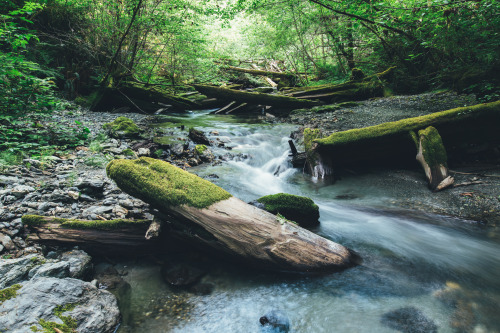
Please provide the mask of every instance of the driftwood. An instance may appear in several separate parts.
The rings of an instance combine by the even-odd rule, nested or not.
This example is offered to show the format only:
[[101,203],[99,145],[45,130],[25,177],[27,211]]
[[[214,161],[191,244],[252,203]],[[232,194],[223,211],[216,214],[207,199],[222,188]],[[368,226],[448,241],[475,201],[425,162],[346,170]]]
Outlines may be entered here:
[[213,249],[269,269],[289,271],[318,271],[343,269],[354,264],[356,257],[349,249],[319,236],[288,221],[241,201],[215,185],[207,181],[162,161],[146,158],[135,160],[113,160],[107,167],[108,176],[114,180],[121,189],[149,203],[163,215],[164,231],[183,239],[193,241],[206,248]]
[[231,90],[226,88],[204,85],[193,85],[198,91],[208,96],[214,97],[220,100],[229,102],[234,101],[241,103],[245,103],[257,105],[265,105],[274,106],[280,108],[299,108],[303,107],[305,108],[320,105],[321,102],[279,95],[266,94]]
[[434,191],[439,191],[452,185],[453,185],[454,181],[453,177],[449,176],[447,164],[447,154],[441,138],[437,130],[434,127],[430,126],[425,129],[418,132],[418,138],[415,138],[418,152],[417,153],[416,159],[422,166],[426,175],[430,189]]
[[150,226],[151,222],[146,220],[119,220],[97,221],[66,219],[51,217],[32,215],[26,215],[22,217],[23,224],[29,227],[30,231],[28,239],[35,242],[45,244],[64,244],[73,246],[77,245],[89,250],[94,253],[108,254],[113,253],[128,252],[142,252],[158,245],[155,241],[148,241],[145,236]]
[[500,120],[500,101],[467,107],[462,107],[418,117],[405,119],[374,126],[334,133],[326,138],[314,140],[307,158],[314,166],[321,160],[328,171],[326,175],[332,175],[333,169],[352,167],[363,165],[397,165],[414,163],[415,149],[415,132],[433,126],[438,130],[449,157],[459,158],[464,152],[463,145],[488,142],[493,145],[500,145],[500,140],[498,124]]

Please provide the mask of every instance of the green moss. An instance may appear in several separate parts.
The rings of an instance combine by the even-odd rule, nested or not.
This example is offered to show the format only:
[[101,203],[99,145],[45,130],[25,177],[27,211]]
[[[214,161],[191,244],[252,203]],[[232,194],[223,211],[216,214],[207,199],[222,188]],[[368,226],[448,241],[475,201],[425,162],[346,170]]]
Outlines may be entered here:
[[279,194],[270,195],[259,198],[257,202],[264,204],[265,210],[274,214],[281,214],[287,219],[297,222],[300,226],[310,226],[318,223],[319,215],[319,208],[310,198],[294,195],[283,193],[277,193]]
[[0,304],[4,303],[3,302],[16,297],[17,295],[17,290],[19,290],[22,286],[18,284],[16,284],[7,288],[0,290]]
[[437,165],[447,166],[447,154],[440,135],[438,131],[434,127],[430,126],[425,129],[418,132],[419,137],[421,138],[422,148],[422,153],[426,162],[431,168]]
[[92,221],[88,220],[69,219],[59,218],[53,218],[48,222],[45,216],[31,215],[23,215],[22,220],[23,224],[29,226],[40,226],[49,223],[61,224],[59,225],[64,228],[79,229],[106,230],[110,230],[142,226],[146,226],[150,224],[150,221],[146,220],[133,220],[119,219],[103,221],[99,220]]
[[63,306],[61,305],[57,306],[53,311],[54,315],[58,317],[63,323],[50,322],[43,319],[39,319],[38,324],[42,327],[42,331],[35,326],[30,327],[31,331],[36,332],[53,333],[57,333],[56,329],[64,333],[72,333],[76,332],[77,323],[75,319],[69,316],[63,316],[62,313],[73,310],[77,306],[76,302],[75,304],[67,304]]
[[203,154],[207,149],[206,145],[200,144],[195,146],[195,150],[198,155],[203,155]]
[[140,134],[140,130],[138,126],[130,119],[125,117],[117,117],[113,122],[104,124],[102,129],[108,130],[111,136],[116,137],[136,137]]
[[123,155],[128,156],[134,156],[136,155],[134,151],[132,149],[129,148],[125,149],[122,153]]
[[387,136],[421,129],[431,125],[437,125],[446,122],[462,120],[468,118],[474,118],[479,114],[500,112],[500,101],[490,103],[466,107],[462,107],[418,117],[410,118],[392,122],[384,123],[379,125],[333,133],[333,134],[325,138],[313,140],[322,147],[327,146],[340,146],[348,143],[359,142],[372,139],[376,137]]
[[115,181],[120,188],[126,192],[143,200],[157,207],[186,205],[199,208],[205,208],[217,202],[232,197],[228,192],[208,181],[174,166],[166,162],[142,156],[139,160],[115,160],[109,163],[106,169],[109,177]]

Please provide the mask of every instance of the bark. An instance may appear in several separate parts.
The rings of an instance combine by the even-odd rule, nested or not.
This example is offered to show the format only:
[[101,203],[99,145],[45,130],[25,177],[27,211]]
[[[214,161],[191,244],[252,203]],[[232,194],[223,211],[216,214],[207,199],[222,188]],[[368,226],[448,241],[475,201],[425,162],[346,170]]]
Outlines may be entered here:
[[[162,161],[146,158],[135,161],[125,160],[114,160],[107,167],[108,176],[113,179],[122,190],[149,203],[160,212],[164,230],[170,234],[196,243],[200,246],[233,256],[264,268],[283,271],[314,271],[337,270],[354,265],[357,257],[347,248],[319,236],[292,223],[235,198],[215,185],[205,180]],[[200,200],[209,200],[204,204],[200,204]]]
[[236,91],[219,87],[204,85],[197,85],[193,85],[198,91],[205,95],[217,98],[218,100],[222,100],[230,102],[232,101],[236,101],[240,103],[245,103],[257,105],[266,105],[284,108],[293,108],[310,107],[320,105],[321,102],[296,98],[287,96],[248,92],[240,91]]
[[296,75],[295,74],[279,72],[274,72],[256,69],[249,69],[231,66],[230,66],[223,67],[228,70],[233,71],[251,74],[261,76],[276,78],[284,79],[285,80],[294,81],[296,77]]
[[76,220],[42,216],[30,215],[26,215],[22,217],[23,224],[29,227],[30,232],[28,240],[38,243],[52,245],[63,244],[73,246],[77,245],[83,248],[88,249],[92,252],[106,255],[115,254],[147,251],[159,245],[155,240],[148,241],[145,236],[150,225],[150,221],[140,220],[123,220],[101,221]]
[[314,140],[311,151],[322,159],[324,166],[337,169],[344,167],[354,167],[358,166],[414,164],[415,148],[415,132],[431,126],[435,127],[441,136],[443,144],[447,148],[448,156],[457,159],[461,158],[465,153],[464,145],[489,143],[494,146],[500,144],[500,138],[498,134],[498,124],[500,120],[500,101],[467,107],[462,107],[418,117],[405,119],[373,126],[334,133],[326,138]]

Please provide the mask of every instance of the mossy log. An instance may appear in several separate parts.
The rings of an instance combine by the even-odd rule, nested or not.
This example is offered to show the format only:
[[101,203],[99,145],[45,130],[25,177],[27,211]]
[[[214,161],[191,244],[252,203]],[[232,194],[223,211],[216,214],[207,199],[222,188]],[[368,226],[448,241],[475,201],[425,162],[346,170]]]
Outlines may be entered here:
[[311,107],[322,104],[321,102],[304,99],[298,99],[293,97],[260,93],[237,91],[219,87],[204,85],[193,85],[198,91],[208,96],[214,97],[219,100],[223,100],[228,102],[235,101],[242,103],[257,105],[263,105],[274,106],[280,108],[303,108]]
[[30,232],[28,239],[35,242],[45,244],[63,244],[72,246],[77,245],[92,252],[106,255],[117,254],[124,252],[143,252],[159,245],[155,240],[146,240],[146,234],[152,221],[144,220],[128,220],[124,219],[101,221],[94,221],[70,219],[33,215],[23,215],[22,220],[23,224],[29,228]]
[[369,127],[337,132],[325,138],[314,140],[308,158],[314,164],[316,158],[320,158],[330,171],[334,168],[351,167],[363,165],[397,165],[415,163],[415,133],[430,126],[434,127],[438,130],[449,157],[458,158],[465,152],[463,145],[487,143],[494,145],[500,144],[499,126],[500,120],[500,101],[466,107],[462,107],[418,117],[410,118]]
[[319,271],[343,269],[354,264],[355,256],[349,249],[319,236],[290,222],[281,220],[274,215],[233,197],[227,192],[214,184],[162,161],[149,158],[143,158],[136,160],[114,160],[107,165],[107,174],[124,191],[148,203],[163,215],[163,230],[182,239],[193,241],[206,248],[213,249],[264,268],[283,271]]
[[[388,80],[395,67],[392,67],[382,72],[371,75],[359,80],[353,80],[339,84],[328,84],[316,86],[295,88],[287,91],[287,95],[292,97],[303,98],[307,96],[311,98],[316,95],[327,95],[337,93],[337,95],[353,95],[356,91],[360,91],[369,97],[382,96],[384,86],[382,82]],[[345,93],[341,92],[345,91]]]
[[190,100],[186,98],[169,93],[158,87],[147,87],[136,84],[131,84],[116,88],[104,88],[101,92],[97,94],[92,102],[91,108],[96,111],[107,111],[122,107],[127,107],[136,112],[140,112],[153,113],[167,105],[172,105],[176,110],[197,109],[201,107],[199,103]]
[[425,129],[418,131],[418,138],[415,138],[418,152],[417,153],[416,159],[422,166],[426,175],[430,189],[434,191],[438,191],[453,185],[454,180],[448,173],[446,148],[445,150],[441,137],[438,132],[434,127],[430,126]]

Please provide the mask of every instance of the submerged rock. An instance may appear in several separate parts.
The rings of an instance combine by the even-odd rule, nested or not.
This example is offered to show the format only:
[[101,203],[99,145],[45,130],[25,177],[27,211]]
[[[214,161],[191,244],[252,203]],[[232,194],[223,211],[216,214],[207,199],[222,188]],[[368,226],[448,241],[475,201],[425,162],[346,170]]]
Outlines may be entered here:
[[161,270],[161,274],[165,281],[174,286],[189,286],[194,284],[199,281],[205,272],[195,267],[188,265],[183,264],[179,264],[172,267],[168,266],[163,266]]
[[438,326],[430,319],[425,316],[421,311],[414,307],[404,307],[399,309],[386,313],[382,316],[381,322],[385,325],[391,328],[399,331],[405,333],[437,333]]
[[278,310],[272,310],[260,318],[259,321],[261,325],[261,332],[266,333],[285,333],[289,332],[290,328],[290,322],[288,318],[282,311]]

